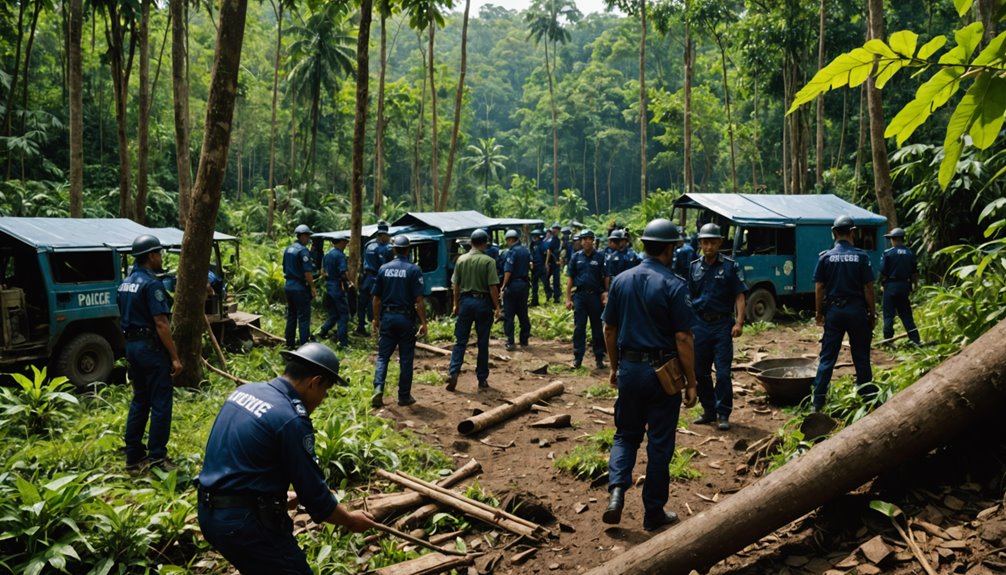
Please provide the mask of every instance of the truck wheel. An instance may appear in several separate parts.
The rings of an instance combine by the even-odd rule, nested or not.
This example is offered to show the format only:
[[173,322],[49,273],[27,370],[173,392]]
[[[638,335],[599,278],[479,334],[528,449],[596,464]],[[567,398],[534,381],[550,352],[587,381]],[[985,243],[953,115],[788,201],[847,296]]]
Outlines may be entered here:
[[754,290],[748,298],[746,304],[746,314],[748,322],[763,321],[767,322],[772,320],[776,312],[776,303],[774,295],[768,290],[763,288],[759,288]]
[[114,356],[111,346],[107,340],[101,336],[94,333],[84,333],[76,336],[66,343],[59,352],[55,366],[57,374],[67,377],[70,382],[78,388],[83,388],[93,383],[107,381],[114,365]]

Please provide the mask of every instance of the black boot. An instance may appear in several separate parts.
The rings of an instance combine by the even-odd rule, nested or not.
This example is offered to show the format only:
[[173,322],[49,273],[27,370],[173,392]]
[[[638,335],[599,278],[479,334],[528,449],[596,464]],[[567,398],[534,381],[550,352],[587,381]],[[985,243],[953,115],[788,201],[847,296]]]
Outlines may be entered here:
[[652,514],[645,514],[644,519],[643,526],[646,531],[652,531],[660,528],[664,526],[678,522],[678,516],[673,512],[666,512],[662,510],[660,512]]
[[602,521],[606,524],[618,524],[621,518],[622,510],[624,506],[624,494],[625,488],[616,486],[610,490],[609,501],[608,505],[602,516]]

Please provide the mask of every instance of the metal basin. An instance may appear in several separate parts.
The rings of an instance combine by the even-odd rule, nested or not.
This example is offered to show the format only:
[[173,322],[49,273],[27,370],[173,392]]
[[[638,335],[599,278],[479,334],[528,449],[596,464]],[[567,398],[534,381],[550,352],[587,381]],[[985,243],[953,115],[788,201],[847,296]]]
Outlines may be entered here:
[[747,369],[750,373],[754,374],[775,368],[786,367],[800,367],[811,366],[816,363],[816,358],[794,357],[796,358],[782,358],[764,359],[751,363]]
[[[816,375],[816,368],[813,360],[807,360],[800,358],[798,363],[791,360],[789,364],[752,372],[772,399],[787,402],[799,402],[811,393],[811,385]],[[781,359],[776,361],[785,361]]]

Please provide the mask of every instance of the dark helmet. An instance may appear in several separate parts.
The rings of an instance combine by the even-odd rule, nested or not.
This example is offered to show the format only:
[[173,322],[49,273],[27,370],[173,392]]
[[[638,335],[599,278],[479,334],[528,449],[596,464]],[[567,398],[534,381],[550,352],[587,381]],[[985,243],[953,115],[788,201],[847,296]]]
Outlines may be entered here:
[[900,238],[902,239],[907,235],[904,229],[900,227],[897,227],[889,231],[889,233],[885,234],[884,238]]
[[683,239],[678,226],[669,220],[662,218],[658,218],[649,222],[644,229],[641,239],[645,242],[650,242],[669,243],[681,241]]
[[532,237],[538,236],[539,237],[544,235],[542,230],[540,229],[534,229],[530,232]]
[[504,236],[506,240],[512,239],[519,240],[519,233],[516,231],[518,230],[510,229],[506,231],[505,236]]
[[832,228],[834,230],[842,229],[849,230],[856,228],[854,221],[850,216],[846,215],[841,215],[836,218],[833,223]]
[[556,222],[552,224],[551,229],[561,229],[561,224],[558,222]]
[[697,237],[699,240],[704,239],[721,239],[723,238],[720,227],[714,223],[707,223],[702,226],[699,231]]
[[158,238],[152,235],[145,234],[136,237],[133,242],[132,247],[132,255],[135,257],[164,249]]
[[575,241],[580,241],[581,237],[580,234],[574,234],[571,238],[572,241],[577,242]]
[[389,226],[387,222],[383,220],[380,220],[377,225],[377,234],[389,234]]
[[473,244],[479,244],[488,243],[489,239],[488,233],[484,230],[480,229],[476,229],[471,233],[470,239]]
[[410,248],[410,242],[409,238],[405,235],[396,235],[392,241],[394,248]]
[[339,233],[334,235],[330,238],[333,243],[337,243],[347,241],[349,240],[349,235],[345,233]]
[[563,226],[561,229],[561,233],[565,235],[569,235],[572,231],[572,229],[568,226]]
[[624,230],[619,229],[615,229],[609,234],[608,239],[609,241],[613,240],[618,241],[626,238]]
[[587,238],[594,239],[595,235],[593,231],[589,229],[585,229],[581,231],[579,235],[581,240],[582,239]]
[[296,227],[294,231],[295,236],[299,236],[303,234],[313,235],[313,233],[309,226],[305,224],[301,224]]
[[309,342],[292,351],[282,351],[281,356],[289,362],[293,361],[319,368],[321,374],[331,377],[336,384],[343,386],[349,385],[348,381],[339,375],[340,362],[334,351],[322,343]]

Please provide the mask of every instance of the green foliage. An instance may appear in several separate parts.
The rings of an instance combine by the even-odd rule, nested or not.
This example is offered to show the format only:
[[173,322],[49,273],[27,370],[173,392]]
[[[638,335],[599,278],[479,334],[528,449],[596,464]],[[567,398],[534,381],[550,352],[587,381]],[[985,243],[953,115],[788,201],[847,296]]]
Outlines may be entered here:
[[570,452],[555,459],[554,464],[560,470],[573,474],[577,479],[590,480],[595,479],[607,471],[608,463],[608,458],[606,454],[602,453],[596,445],[577,445]]
[[772,322],[760,321],[756,321],[744,325],[744,335],[755,336],[767,331],[774,330],[777,326]]
[[8,374],[16,384],[16,388],[0,387],[0,423],[22,430],[26,437],[53,432],[58,425],[71,417],[78,403],[77,398],[70,393],[74,388],[65,377],[46,378],[46,368],[38,369],[32,365],[33,377],[31,378],[19,373]]
[[469,498],[489,505],[495,507],[499,506],[499,500],[492,492],[482,486],[478,480],[476,480],[464,491],[463,495]]
[[669,472],[672,480],[685,481],[702,477],[701,472],[692,468],[691,463],[694,458],[698,453],[695,449],[689,448],[684,448],[680,449],[676,449],[673,457],[669,465]]
[[618,396],[618,390],[605,383],[603,384],[597,384],[589,386],[584,393],[585,398],[614,398]]
[[610,428],[608,429],[602,429],[589,437],[588,441],[599,449],[606,452],[610,451],[614,443],[615,429]]

